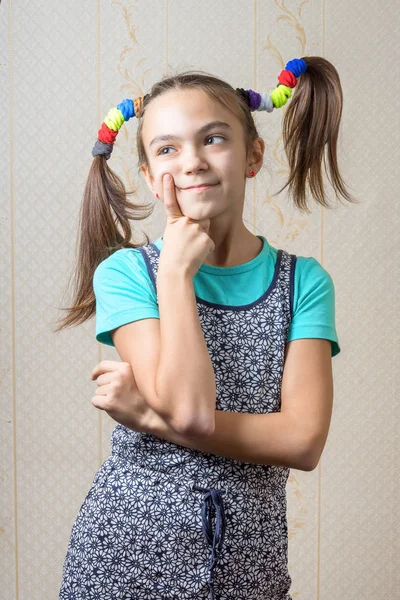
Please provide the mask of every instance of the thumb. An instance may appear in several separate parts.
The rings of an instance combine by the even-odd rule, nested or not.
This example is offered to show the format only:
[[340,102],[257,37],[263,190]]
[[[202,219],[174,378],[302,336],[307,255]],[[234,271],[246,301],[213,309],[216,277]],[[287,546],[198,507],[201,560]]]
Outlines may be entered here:
[[168,174],[164,174],[162,180],[163,184],[164,196],[164,204],[168,220],[169,219],[175,219],[184,216],[181,210],[178,202],[176,197],[175,186],[174,181],[172,176]]

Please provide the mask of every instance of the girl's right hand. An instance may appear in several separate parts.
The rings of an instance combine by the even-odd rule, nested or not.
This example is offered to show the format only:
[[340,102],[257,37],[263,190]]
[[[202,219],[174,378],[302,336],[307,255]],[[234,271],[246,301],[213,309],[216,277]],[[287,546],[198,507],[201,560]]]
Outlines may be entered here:
[[163,178],[164,201],[167,217],[167,222],[163,237],[163,245],[160,255],[159,270],[183,272],[193,278],[209,254],[215,249],[215,244],[209,236],[210,219],[196,221],[186,216],[182,213],[176,197],[174,180],[170,174],[170,182],[165,174]]

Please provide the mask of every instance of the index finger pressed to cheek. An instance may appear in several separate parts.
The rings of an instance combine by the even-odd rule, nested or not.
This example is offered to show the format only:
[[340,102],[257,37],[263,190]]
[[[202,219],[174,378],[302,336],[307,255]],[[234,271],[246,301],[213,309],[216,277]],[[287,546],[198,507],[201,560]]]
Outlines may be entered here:
[[163,187],[167,190],[171,190],[173,187],[173,181],[172,176],[168,174],[164,174],[163,179]]
[[163,197],[165,208],[167,209],[173,206],[176,201],[176,197],[174,187],[174,181],[171,175],[163,175],[163,185],[164,199]]

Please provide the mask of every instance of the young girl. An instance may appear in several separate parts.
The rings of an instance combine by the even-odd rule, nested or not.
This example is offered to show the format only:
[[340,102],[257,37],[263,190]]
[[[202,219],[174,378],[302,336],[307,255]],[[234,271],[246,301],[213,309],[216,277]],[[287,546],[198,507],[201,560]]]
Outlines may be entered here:
[[[251,110],[270,111],[284,105],[296,88],[283,120],[283,138],[291,172],[287,183],[297,208],[307,211],[306,186],[319,204],[327,207],[321,169],[326,150],[334,193],[353,203],[339,172],[336,150],[342,107],[342,91],[338,74],[332,64],[319,56],[291,60],[278,77],[279,85],[269,94],[236,88],[209,74],[189,72],[160,80],[144,98],[127,99],[110,111],[100,129],[82,205],[76,299],[60,327],[81,323],[96,313],[96,340],[115,347],[123,362],[103,361],[91,373],[99,388],[91,402],[118,422],[112,434],[112,452],[100,468],[74,522],[63,569],[59,599],[144,600],[234,599],[290,600],[285,489],[290,467],[308,471],[316,468],[327,438],[333,401],[332,358],[340,352],[335,326],[334,286],[331,277],[314,258],[292,255],[247,230],[242,219],[246,180],[261,171],[265,144],[257,133]],[[130,204],[122,182],[107,165],[118,130],[132,115],[139,118],[137,134],[139,168],[153,194],[164,203],[167,220],[163,236],[149,244],[131,243],[130,219],[147,218],[146,206]]]

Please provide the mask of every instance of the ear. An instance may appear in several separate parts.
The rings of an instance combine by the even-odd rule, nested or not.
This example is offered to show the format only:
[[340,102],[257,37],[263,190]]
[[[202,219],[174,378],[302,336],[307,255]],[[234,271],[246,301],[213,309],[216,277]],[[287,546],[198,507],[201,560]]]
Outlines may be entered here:
[[252,147],[249,152],[247,161],[250,167],[257,173],[261,169],[263,162],[263,158],[265,146],[264,140],[261,138],[257,138],[253,140]]
[[145,179],[150,191],[154,192],[154,179],[151,174],[147,166],[143,165],[139,168],[142,174]]

